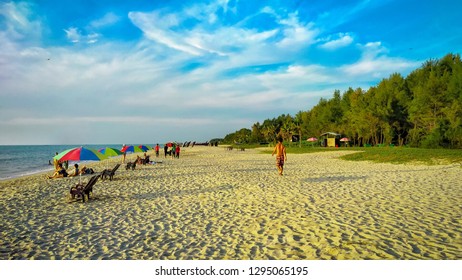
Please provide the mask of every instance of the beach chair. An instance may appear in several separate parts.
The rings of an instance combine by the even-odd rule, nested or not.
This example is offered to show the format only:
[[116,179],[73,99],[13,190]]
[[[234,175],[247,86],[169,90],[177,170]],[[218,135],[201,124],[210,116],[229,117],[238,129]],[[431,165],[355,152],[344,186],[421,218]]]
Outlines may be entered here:
[[131,170],[135,170],[136,166],[136,162],[128,162],[126,166],[126,170],[133,169]]
[[108,176],[110,180],[112,180],[114,175],[115,175],[116,170],[117,171],[121,164],[119,163],[117,164],[116,164],[112,170],[107,169],[105,170],[101,173],[101,177],[102,179],[106,179]]
[[99,174],[91,177],[89,181],[85,185],[81,184],[77,184],[77,185],[70,188],[70,196],[72,200],[77,199],[77,200],[81,198],[83,203],[84,201],[85,203],[85,194],[90,200],[90,193],[92,193],[93,189],[93,187],[97,181],[100,176]]

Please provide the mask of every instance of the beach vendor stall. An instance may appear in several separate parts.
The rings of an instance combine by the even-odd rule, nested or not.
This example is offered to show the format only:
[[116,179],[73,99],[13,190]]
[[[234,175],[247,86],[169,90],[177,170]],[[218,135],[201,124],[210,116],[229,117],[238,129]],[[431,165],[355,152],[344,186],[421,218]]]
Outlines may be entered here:
[[340,143],[340,139],[341,135],[337,133],[331,132],[325,132],[327,133],[323,133],[320,137],[321,137],[321,143],[323,147],[338,147]]

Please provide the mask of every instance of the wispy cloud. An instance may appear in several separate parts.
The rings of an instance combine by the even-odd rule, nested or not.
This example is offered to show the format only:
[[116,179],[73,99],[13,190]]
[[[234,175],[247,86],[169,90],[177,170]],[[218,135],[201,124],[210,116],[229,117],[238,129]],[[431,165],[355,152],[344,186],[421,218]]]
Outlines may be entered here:
[[78,43],[82,42],[85,43],[92,44],[97,42],[100,35],[96,33],[93,33],[93,32],[89,34],[83,35],[79,29],[75,27],[71,27],[69,28],[64,30],[69,41],[73,43]]
[[348,46],[352,44],[354,40],[352,36],[350,34],[346,34],[340,33],[337,39],[330,39],[330,38],[326,40],[327,42],[320,45],[320,48],[327,50],[332,51]]
[[[134,140],[123,138],[128,134],[150,137],[147,127],[162,134],[180,137],[182,133],[199,137],[222,136],[229,132],[281,114],[306,110],[317,103],[320,97],[330,97],[335,89],[344,90],[351,86],[370,86],[394,72],[405,73],[420,65],[420,60],[398,56],[386,47],[389,43],[378,40],[369,42],[356,30],[329,29],[325,24],[326,18],[319,19],[302,14],[301,10],[293,10],[268,4],[261,5],[222,0],[203,3],[185,3],[181,7],[119,11],[107,10],[97,15],[88,15],[88,21],[66,22],[56,33],[62,34],[63,44],[46,44],[40,39],[51,26],[46,26],[47,21],[36,16],[32,5],[11,2],[0,4],[0,98],[0,131],[9,131],[9,138],[24,137],[25,130],[41,133],[36,127],[42,127],[42,132],[58,129],[64,133],[74,133],[68,124],[79,124],[82,136],[89,137],[97,130],[101,139],[106,139],[104,133],[127,142]],[[126,40],[122,38],[104,40],[106,31],[125,22],[142,36]],[[370,2],[362,1],[342,20],[347,20],[367,8]],[[8,137],[1,136],[0,143],[8,143]],[[339,11],[333,8],[327,18]]]
[[3,22],[4,27],[0,32],[4,34],[9,38],[16,40],[20,40],[35,41],[39,40],[42,36],[43,26],[40,19],[32,14],[31,7],[28,3],[24,2],[17,3],[13,2],[4,2],[0,4],[0,15]]
[[360,60],[352,64],[340,67],[341,72],[342,72],[350,77],[360,77],[364,80],[364,77],[377,78],[386,77],[392,73],[399,72],[406,72],[421,65],[421,61],[411,61],[396,57],[387,57],[388,49],[384,47],[381,42],[371,42],[364,45],[357,45],[362,51],[362,55]]
[[111,26],[118,22],[120,20],[120,16],[119,16],[112,12],[108,12],[101,18],[94,20],[89,23],[89,26],[96,29],[105,28],[103,27]]
[[[14,118],[7,121],[0,121],[0,124],[11,126],[66,126],[70,124],[88,125],[96,123],[96,124],[117,125],[133,124],[142,125],[148,125],[154,123],[158,124],[177,125],[204,125],[219,124],[223,120],[208,118],[190,118],[186,119],[182,118],[164,117],[153,117],[131,116],[119,117],[121,116],[109,116],[105,117],[95,116],[87,116],[83,117],[72,117],[62,118],[58,117],[40,118]],[[235,119],[234,122],[241,123],[242,121]]]

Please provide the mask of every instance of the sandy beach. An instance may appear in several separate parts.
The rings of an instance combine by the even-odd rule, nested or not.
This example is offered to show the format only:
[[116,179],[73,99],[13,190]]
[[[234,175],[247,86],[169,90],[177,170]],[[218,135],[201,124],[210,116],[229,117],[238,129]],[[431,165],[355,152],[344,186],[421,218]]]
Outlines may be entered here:
[[[228,151],[222,147],[196,147],[182,149],[181,159],[160,158],[164,163],[138,167],[132,171],[121,166],[113,180],[98,181],[94,188],[94,198],[84,203],[67,201],[68,189],[78,181],[79,177],[48,180],[42,174],[0,182],[0,259],[157,259],[186,259],[190,260],[219,259],[297,260],[336,259],[462,259],[462,170],[460,165],[401,165],[343,161],[337,158],[352,151],[334,150],[330,152],[307,154],[289,154],[284,176],[278,176],[274,157],[256,150]],[[102,163],[92,165],[101,172]],[[87,182],[91,176],[82,176],[81,180]],[[112,159],[111,166],[121,159]]]

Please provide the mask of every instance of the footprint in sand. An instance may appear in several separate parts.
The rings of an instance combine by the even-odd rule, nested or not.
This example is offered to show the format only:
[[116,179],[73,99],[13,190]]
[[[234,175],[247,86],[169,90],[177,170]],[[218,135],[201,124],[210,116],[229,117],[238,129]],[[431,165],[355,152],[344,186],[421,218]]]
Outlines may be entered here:
[[293,239],[298,242],[299,241],[300,241],[302,237],[298,236],[299,235],[295,235],[294,234]]

